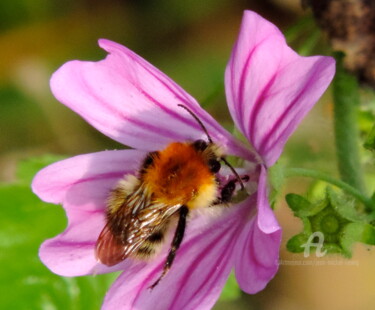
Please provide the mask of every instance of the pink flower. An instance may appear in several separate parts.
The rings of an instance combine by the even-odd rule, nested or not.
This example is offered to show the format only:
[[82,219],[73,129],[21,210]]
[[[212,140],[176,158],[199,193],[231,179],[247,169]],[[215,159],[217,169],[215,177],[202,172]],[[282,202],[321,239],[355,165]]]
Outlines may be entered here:
[[[210,309],[215,303],[233,267],[239,284],[246,293],[255,293],[263,289],[276,273],[281,231],[267,200],[267,170],[279,157],[286,141],[328,86],[334,74],[334,60],[328,56],[301,57],[288,47],[281,32],[272,24],[253,12],[245,11],[239,35],[226,70],[225,83],[229,111],[237,127],[247,139],[251,147],[246,146],[234,138],[200,107],[198,103],[178,85],[139,56],[119,44],[101,39],[98,44],[109,53],[104,60],[97,62],[71,61],[62,66],[51,78],[51,88],[57,99],[79,114],[93,126],[109,137],[135,149],[102,152],[77,156],[54,164],[39,172],[33,182],[33,191],[45,201],[64,205],[68,218],[68,227],[62,234],[44,242],[40,249],[40,257],[44,264],[54,272],[64,276],[74,276],[123,271],[107,294],[102,309]],[[147,288],[159,277],[165,260],[164,254],[146,263],[129,259],[112,267],[99,264],[94,255],[95,243],[105,223],[105,203],[108,193],[123,176],[136,171],[147,152],[162,149],[172,141],[188,141],[206,137],[197,122],[177,104],[186,105],[203,121],[214,141],[226,148],[228,154],[240,157],[251,163],[246,171],[256,183],[257,189],[249,198],[214,217],[207,214],[193,215],[188,223],[186,234],[170,272],[152,291]]]

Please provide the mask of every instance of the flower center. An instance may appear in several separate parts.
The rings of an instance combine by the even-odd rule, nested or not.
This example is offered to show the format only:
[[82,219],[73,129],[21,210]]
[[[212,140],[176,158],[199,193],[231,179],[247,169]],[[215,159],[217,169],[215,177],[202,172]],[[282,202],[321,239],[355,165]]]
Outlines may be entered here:
[[330,234],[338,232],[338,231],[340,227],[339,222],[335,215],[331,214],[325,215],[322,219],[320,224],[323,231],[324,232]]

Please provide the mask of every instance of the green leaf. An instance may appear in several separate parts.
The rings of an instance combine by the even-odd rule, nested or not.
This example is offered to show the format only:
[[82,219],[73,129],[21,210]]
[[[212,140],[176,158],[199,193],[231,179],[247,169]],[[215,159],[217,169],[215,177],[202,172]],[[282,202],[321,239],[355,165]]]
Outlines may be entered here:
[[290,239],[288,241],[286,245],[286,246],[288,250],[289,251],[293,253],[299,253],[304,252],[304,248],[303,245],[308,242],[309,235],[304,233],[301,233],[294,236]]
[[241,295],[241,290],[238,285],[234,274],[232,273],[231,273],[227,281],[221,294],[220,299],[222,301],[230,301],[237,300]]
[[72,310],[87,309],[99,309],[105,293],[116,274],[73,278],[65,278],[54,274],[41,263],[38,256],[38,250],[41,244],[45,239],[50,238],[62,232],[66,226],[66,218],[62,207],[44,203],[32,193],[29,185],[24,181],[30,179],[40,167],[49,161],[55,161],[56,157],[50,159],[32,160],[24,162],[18,176],[24,180],[15,184],[0,184],[0,263],[2,267],[0,273],[1,308],[8,309],[68,309]]

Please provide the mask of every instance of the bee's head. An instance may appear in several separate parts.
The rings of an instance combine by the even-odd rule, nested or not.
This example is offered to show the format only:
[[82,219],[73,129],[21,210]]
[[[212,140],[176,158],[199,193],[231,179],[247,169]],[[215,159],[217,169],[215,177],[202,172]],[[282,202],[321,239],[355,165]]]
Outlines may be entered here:
[[186,110],[198,123],[207,136],[208,142],[200,139],[193,142],[193,147],[200,151],[210,153],[213,155],[208,155],[208,162],[211,172],[216,173],[220,170],[221,166],[221,161],[223,161],[231,170],[241,185],[241,188],[244,189],[244,186],[242,180],[238,174],[235,170],[226,159],[220,147],[214,143],[202,121],[187,107],[185,105],[179,104],[178,106]]
[[222,160],[223,155],[222,148],[218,145],[214,143],[210,142],[207,142],[201,139],[200,139],[193,142],[192,145],[196,151],[203,153],[206,158],[207,158],[207,162],[211,172],[216,173],[220,171],[221,165],[220,161]]

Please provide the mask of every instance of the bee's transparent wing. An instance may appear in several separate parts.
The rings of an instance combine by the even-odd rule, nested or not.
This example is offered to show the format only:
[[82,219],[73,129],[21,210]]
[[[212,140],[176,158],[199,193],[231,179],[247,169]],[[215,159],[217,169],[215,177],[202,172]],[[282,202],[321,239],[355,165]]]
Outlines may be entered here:
[[137,251],[147,240],[154,233],[160,231],[165,231],[165,226],[170,218],[181,206],[181,204],[176,204],[171,206],[160,203],[153,202],[147,190],[144,188],[135,191],[129,195],[120,208],[110,216],[107,223],[100,234],[96,244],[96,257],[102,263],[108,266],[114,265],[122,261],[129,256],[136,256]]

